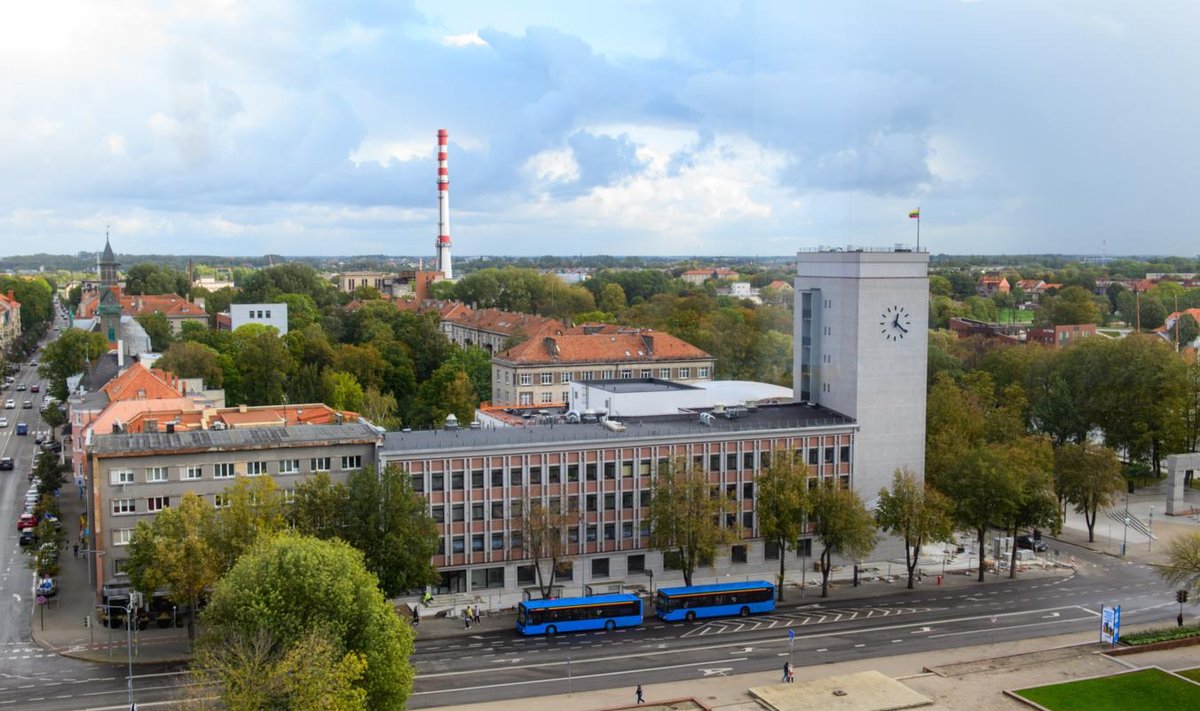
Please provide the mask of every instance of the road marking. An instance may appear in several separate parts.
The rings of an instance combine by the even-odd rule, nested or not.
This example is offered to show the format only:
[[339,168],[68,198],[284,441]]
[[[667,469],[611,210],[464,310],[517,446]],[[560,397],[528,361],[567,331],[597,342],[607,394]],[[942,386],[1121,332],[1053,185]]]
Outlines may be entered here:
[[[737,661],[744,661],[748,658],[735,658],[724,660],[714,660],[692,663],[598,673],[583,675],[572,675],[573,679],[597,678],[633,674],[642,674],[655,671],[695,667],[713,663],[725,663]],[[485,689],[549,683],[557,683],[566,680],[560,676],[554,678],[508,682],[468,687],[455,687],[447,689],[414,692],[411,696],[431,695]]]

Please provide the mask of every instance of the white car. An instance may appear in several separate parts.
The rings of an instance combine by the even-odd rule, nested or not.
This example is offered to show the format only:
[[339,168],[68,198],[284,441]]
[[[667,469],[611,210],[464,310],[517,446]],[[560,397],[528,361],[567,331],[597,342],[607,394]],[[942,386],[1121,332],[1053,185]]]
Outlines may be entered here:
[[15,409],[15,402],[12,398],[5,401],[5,409]]
[[0,428],[7,428],[9,423],[6,417],[0,417]]

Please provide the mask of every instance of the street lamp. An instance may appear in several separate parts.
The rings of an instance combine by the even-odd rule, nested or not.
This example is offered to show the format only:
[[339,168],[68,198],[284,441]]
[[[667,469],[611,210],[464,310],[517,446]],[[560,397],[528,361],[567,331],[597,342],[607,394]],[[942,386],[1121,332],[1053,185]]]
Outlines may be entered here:
[[132,594],[126,606],[100,604],[96,606],[99,608],[123,610],[126,614],[127,644],[128,672],[127,686],[129,703],[131,711],[136,711],[136,705],[134,699],[132,663],[132,627],[134,623],[134,600]]
[[1127,536],[1130,519],[1130,517],[1127,509],[1123,518],[1124,525],[1121,552],[1122,557],[1126,556],[1127,540]]
[[1154,508],[1152,504],[1149,511],[1148,526],[1148,530],[1147,534],[1148,538],[1148,552],[1152,551],[1152,543],[1153,539],[1152,532],[1153,520]]

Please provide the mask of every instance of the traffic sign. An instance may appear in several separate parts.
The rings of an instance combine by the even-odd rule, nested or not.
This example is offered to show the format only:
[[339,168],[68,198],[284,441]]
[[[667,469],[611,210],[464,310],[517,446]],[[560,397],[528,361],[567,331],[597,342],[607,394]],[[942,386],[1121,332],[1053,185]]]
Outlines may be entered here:
[[44,605],[47,603],[47,599],[45,596],[39,595],[36,599],[37,604],[40,605]]
[[794,635],[794,630],[789,628],[788,633],[789,641],[794,641],[795,633]]

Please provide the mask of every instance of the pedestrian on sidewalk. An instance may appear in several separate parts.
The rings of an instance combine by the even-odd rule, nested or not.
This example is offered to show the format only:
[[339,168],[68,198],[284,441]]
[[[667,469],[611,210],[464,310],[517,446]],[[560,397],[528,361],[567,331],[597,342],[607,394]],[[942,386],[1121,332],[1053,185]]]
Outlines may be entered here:
[[636,690],[636,704],[643,704],[644,702],[642,685],[638,683]]
[[781,681],[784,682],[792,682],[792,674],[790,662],[785,662],[783,669],[783,675]]
[[477,605],[471,608],[473,621],[476,625],[480,623],[480,615],[479,606]]
[[77,541],[73,545],[73,554],[75,558],[78,558],[79,545]]
[[463,614],[465,629],[470,629],[472,620],[471,613],[471,607],[467,606],[464,610]]

